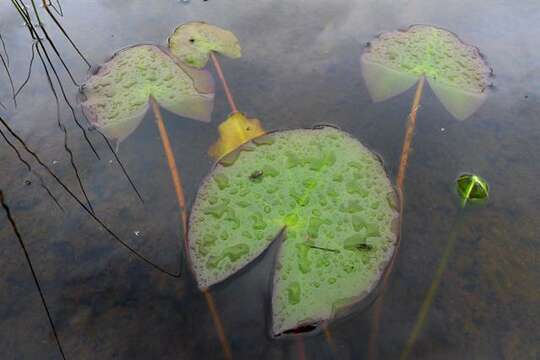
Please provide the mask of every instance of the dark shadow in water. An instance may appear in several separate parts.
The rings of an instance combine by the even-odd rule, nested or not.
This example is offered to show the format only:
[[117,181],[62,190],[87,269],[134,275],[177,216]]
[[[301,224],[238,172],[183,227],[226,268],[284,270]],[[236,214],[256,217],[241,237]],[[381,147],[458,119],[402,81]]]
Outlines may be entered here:
[[[61,90],[62,95],[72,114],[73,120],[82,132],[85,139],[88,144],[98,159],[100,158],[89,138],[85,128],[81,125],[76,116],[73,107],[67,98],[65,91],[58,74],[53,64],[45,46],[36,28],[32,23],[32,20],[30,14],[23,5],[17,0],[10,0],[23,20],[28,30],[33,41],[37,41],[38,56],[40,54],[39,49],[41,49],[47,61],[45,64],[43,57],[39,56],[44,68],[47,68],[47,62],[48,63]],[[66,66],[55,46],[50,38],[46,35],[51,46],[62,63]],[[43,27],[41,27],[42,31],[45,33]],[[56,97],[56,91],[53,91],[55,95]],[[48,74],[48,78],[50,81],[50,77]],[[70,74],[69,69],[67,74]]]
[[[61,90],[63,97],[71,111],[73,119],[82,130],[87,141],[99,160],[99,156],[87,136],[86,132],[77,119],[73,108],[69,102],[58,74],[36,29],[32,24],[30,15],[24,6],[24,4],[19,4],[17,0],[12,0],[13,5],[16,7],[20,15],[23,19],[32,39],[37,40],[38,47],[36,49],[46,75],[50,89],[55,99],[57,114],[57,120],[58,126],[62,131],[64,135],[64,148],[69,156],[70,162],[77,179],[80,188],[92,213],[94,211],[83,184],[72,152],[68,145],[68,132],[62,122],[60,112],[60,104],[57,92],[55,88],[48,69],[47,64],[48,63],[52,71]],[[51,45],[60,59],[61,58],[48,35],[46,35]],[[36,16],[39,20],[37,10],[34,5]],[[46,33],[42,26],[42,32]],[[46,64],[43,54],[47,60]]]
[[[122,239],[105,224],[102,220],[98,218],[96,214],[80,200],[66,184],[60,180],[60,179],[39,157],[36,152],[29,148],[27,144],[22,140],[2,117],[0,117],[0,122],[17,141],[52,177],[83,209],[90,216],[116,241],[138,258],[154,268],[156,270],[175,278],[180,278],[182,273],[182,261],[180,261],[178,272],[171,272],[154,263],[135,249]],[[182,253],[182,247],[181,244],[179,252]]]
[[[80,188],[84,196],[89,209],[92,213],[94,212],[93,208],[89,199],[86,192],[79,173],[78,168],[75,162],[72,150],[68,147],[68,132],[61,119],[61,114],[60,105],[57,93],[51,79],[50,74],[44,60],[39,48],[38,47],[37,52],[43,66],[51,91],[53,94],[55,99],[57,116],[57,125],[62,131],[64,135],[64,148],[69,156],[70,162],[77,179]],[[75,115],[74,110],[70,107],[74,117]],[[56,75],[59,82],[58,76]]]
[[10,62],[9,57],[9,53],[7,51],[3,37],[1,33],[0,34],[0,42],[2,46],[3,51],[6,58],[7,65],[9,66]]
[[106,143],[109,149],[113,155],[116,161],[120,167],[123,173],[127,179],[133,189],[142,203],[144,204],[144,201],[142,197],[135,184],[129,175],[123,164],[119,158],[117,153],[113,148],[110,142],[107,138],[102,132],[97,129],[96,130],[101,136]]
[[33,63],[35,58],[36,42],[34,41],[31,46],[31,56],[30,60],[26,77],[22,84],[19,87],[16,91],[14,95],[15,99],[28,83],[30,79]]
[[[32,7],[34,11],[35,16],[38,22],[38,25],[46,39],[49,44],[57,56],[68,75],[75,86],[80,86],[75,79],[69,68],[63,59],[54,43],[43,25],[35,4],[35,0],[31,0]],[[30,17],[28,11],[26,11],[29,19]],[[16,1],[18,0],[13,0]]]
[[48,308],[44,295],[38,280],[24,242],[19,232],[15,222],[12,216],[9,208],[5,202],[3,193],[0,188],[0,203],[4,210],[6,214],[8,220],[11,225],[12,229],[16,236],[20,246],[24,253],[28,266],[30,270],[37,289],[41,298],[41,302],[44,308],[51,328],[59,351],[61,355],[64,360],[66,359],[63,348],[62,347],[53,321]]
[[44,3],[44,6],[46,9],[51,8],[60,16],[63,16],[63,10],[61,4],[59,0],[56,0],[56,5],[54,5],[52,1],[49,1],[49,3]]
[[[88,66],[90,69],[91,65],[87,59],[72,40],[60,23],[56,18],[52,12],[50,11],[49,7],[51,7],[56,10],[56,8],[50,3],[49,5],[45,5],[44,8],[50,17],[57,26],[58,28],[63,34],[75,50],[82,59]],[[57,0],[57,2],[59,6],[61,16],[63,16],[61,13],[61,7],[59,2]]]
[[[55,99],[57,111],[57,120],[58,126],[64,134],[64,147],[69,156],[70,162],[82,192],[90,210],[94,211],[83,184],[74,157],[73,153],[68,145],[68,132],[65,125],[61,122],[59,97],[53,82],[50,71],[52,72],[61,92],[63,98],[70,110],[73,120],[81,130],[87,142],[98,159],[100,159],[99,155],[87,135],[86,129],[82,126],[78,120],[73,107],[69,101],[60,78],[42,41],[35,26],[32,25],[30,13],[16,0],[11,1],[23,18],[33,40],[31,57],[28,72],[26,78],[23,83],[14,94],[14,99],[29,81],[36,49],[46,75],[52,93]],[[72,40],[53,14],[49,10],[47,4],[43,4],[45,9],[51,18],[73,47],[86,64],[90,67],[90,63],[88,61]],[[141,201],[144,202],[141,195],[121,162],[108,141],[106,139],[109,150],[110,149],[132,187]],[[40,27],[48,42],[62,63],[68,74],[76,85],[78,85],[74,80],[69,70],[53,42],[44,28]],[[42,24],[33,0],[32,4],[36,18]]]
[[16,147],[7,137],[0,128],[0,134],[6,142],[13,150],[16,154],[18,158],[25,166],[30,173],[35,175],[39,179],[40,185],[46,192],[59,208],[64,213],[64,209],[50,190],[45,184],[40,174],[36,172],[34,172],[30,164],[22,157],[20,153]]
[[[2,35],[0,33],[0,40],[4,52],[4,56],[0,51],[0,60],[3,66],[8,78],[12,92],[12,98],[14,102],[15,107],[16,106],[16,102],[14,86],[13,81],[9,67],[9,58]],[[0,106],[6,109],[5,105],[4,104],[0,102]]]

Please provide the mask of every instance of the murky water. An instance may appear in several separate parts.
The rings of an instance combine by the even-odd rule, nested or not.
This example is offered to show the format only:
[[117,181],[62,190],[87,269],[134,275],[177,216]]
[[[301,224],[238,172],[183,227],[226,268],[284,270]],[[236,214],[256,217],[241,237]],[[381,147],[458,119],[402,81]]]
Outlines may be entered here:
[[[63,1],[63,25],[92,64],[99,64],[117,49],[139,42],[165,44],[167,36],[178,24],[201,19],[234,31],[244,50],[240,60],[222,59],[222,66],[239,107],[251,117],[259,117],[266,129],[309,127],[317,123],[332,123],[351,133],[384,158],[388,173],[395,178],[407,115],[414,89],[382,103],[372,104],[360,73],[359,57],[365,43],[379,33],[418,23],[434,24],[457,33],[463,40],[479,47],[496,73],[495,88],[484,105],[466,122],[453,120],[429,89],[423,95],[407,178],[401,249],[385,294],[376,350],[380,359],[397,359],[406,342],[456,220],[459,206],[452,187],[458,173],[474,170],[491,182],[491,197],[486,206],[475,208],[458,228],[457,243],[424,328],[410,357],[417,359],[538,359],[540,348],[539,194],[536,186],[540,171],[540,60],[537,43],[540,36],[540,5],[535,1],[360,1],[190,1]],[[41,175],[64,209],[62,213],[2,138],[0,142],[0,186],[32,258],[68,359],[207,359],[222,358],[223,352],[204,298],[187,272],[180,280],[167,277],[132,256],[97,225],[67,193],[23,151],[23,155]],[[177,270],[181,235],[178,209],[159,135],[150,114],[120,148],[119,157],[145,200],[144,205],[137,198],[103,139],[94,132],[88,133],[101,159],[96,159],[62,100],[62,118],[69,132],[68,142],[95,213],[123,239],[153,261],[171,271]],[[268,335],[269,303],[268,283],[272,251],[247,270],[212,290],[235,359],[359,359],[368,357],[373,307],[330,325],[334,350],[322,334],[298,340],[271,340]],[[58,352],[28,268],[3,211],[0,217],[0,358],[5,359],[57,359]],[[16,110],[10,102],[10,88],[2,70],[1,100],[9,110],[0,109],[1,116],[70,188],[79,189],[57,122],[55,103],[40,63],[36,59],[28,86],[21,92]],[[198,186],[213,164],[206,151],[217,138],[217,124],[226,118],[230,109],[218,83],[212,123],[206,124],[163,113],[183,180],[188,203],[192,203]],[[21,84],[26,75],[32,47],[27,31],[9,2],[0,3],[0,29],[10,56],[10,68],[16,84]],[[45,25],[77,82],[85,81],[87,67],[44,14]],[[75,105],[76,88],[56,61],[69,100]]]

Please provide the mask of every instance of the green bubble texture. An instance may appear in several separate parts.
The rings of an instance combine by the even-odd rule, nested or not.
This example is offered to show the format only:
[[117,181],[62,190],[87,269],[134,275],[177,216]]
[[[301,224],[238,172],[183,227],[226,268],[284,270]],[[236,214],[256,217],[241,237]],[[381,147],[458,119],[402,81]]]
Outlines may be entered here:
[[277,335],[306,322],[316,322],[332,318],[340,306],[349,306],[361,300],[375,286],[394,251],[397,237],[399,219],[396,194],[379,159],[359,142],[344,132],[328,127],[312,130],[292,130],[273,133],[243,146],[234,162],[218,163],[199,190],[190,219],[189,252],[192,266],[200,288],[206,288],[229,277],[252,261],[274,240],[281,230],[285,228],[285,236],[278,255],[274,277],[273,312],[273,333]]
[[106,63],[99,70],[96,74],[90,77],[81,89],[85,99],[81,104],[90,121],[103,130],[105,134],[111,138],[124,138],[135,128],[142,119],[148,108],[149,97],[153,96],[167,110],[193,118],[206,121],[213,104],[213,94],[200,94],[196,87],[197,83],[211,83],[211,76],[203,71],[187,73],[166,50],[154,45],[137,45],[119,51]]
[[172,53],[184,63],[199,69],[204,67],[207,63],[211,52],[213,51],[235,59],[241,57],[241,48],[238,40],[232,32],[203,22],[195,21],[181,25],[177,28],[170,37],[168,43]]
[[454,87],[476,93],[482,92],[489,84],[490,69],[476,47],[465,44],[454,34],[446,30],[432,26],[420,25],[413,25],[405,31],[396,31],[384,33],[370,43],[368,51],[364,56],[367,61],[381,64],[394,70],[416,76],[424,75],[433,80],[450,85]]

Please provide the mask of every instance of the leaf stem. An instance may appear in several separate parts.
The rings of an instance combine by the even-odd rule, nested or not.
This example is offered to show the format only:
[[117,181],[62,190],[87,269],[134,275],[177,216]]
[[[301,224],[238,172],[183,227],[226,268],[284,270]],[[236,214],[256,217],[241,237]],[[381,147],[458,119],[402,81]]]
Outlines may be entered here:
[[232,355],[230,347],[227,338],[225,334],[223,325],[218,312],[212,295],[208,289],[204,289],[203,293],[207,302],[208,307],[210,311],[213,322],[217,332],[223,351],[225,360],[232,360]]
[[183,231],[184,243],[185,249],[187,252],[187,219],[185,198],[181,179],[179,171],[177,167],[175,157],[170,144],[170,140],[165,126],[159,105],[153,96],[150,96],[150,101],[152,109],[159,132],[162,143],[173,183],[181,215],[181,220]]
[[[401,154],[399,168],[396,183],[400,199],[400,217],[402,222],[403,214],[404,191],[403,190],[410,149],[413,138],[416,122],[416,118],[419,107],[425,81],[425,76],[421,76],[416,88],[415,94],[408,117],[404,141]],[[381,294],[374,304],[371,330],[368,348],[368,359],[373,360],[377,359],[378,334],[380,325],[380,321],[384,296],[384,290],[387,286],[389,275],[391,272],[394,262],[396,256],[394,255],[383,277]],[[399,248],[399,238],[395,253],[396,254]]]
[[229,88],[226,80],[223,74],[222,69],[219,62],[217,58],[213,52],[210,52],[210,57],[216,70],[218,76],[221,82],[229,104],[232,113],[234,113],[238,112],[238,110],[231,92]]
[[416,319],[413,329],[411,331],[404,349],[400,356],[400,360],[406,360],[409,356],[421,331],[426,323],[428,313],[435,297],[443,275],[446,269],[448,262],[454,251],[457,236],[461,231],[463,224],[465,209],[460,209],[447,242],[444,249],[442,257],[438,265],[429,289],[425,296],[418,313]]
[[422,75],[417,85],[417,86],[410,112],[408,116],[408,120],[406,130],[405,137],[401,154],[398,174],[396,183],[399,189],[403,192],[403,188],[407,165],[410,151],[410,147],[413,139],[416,122],[416,117],[419,106],[420,101],[423,91],[425,81],[425,77]]

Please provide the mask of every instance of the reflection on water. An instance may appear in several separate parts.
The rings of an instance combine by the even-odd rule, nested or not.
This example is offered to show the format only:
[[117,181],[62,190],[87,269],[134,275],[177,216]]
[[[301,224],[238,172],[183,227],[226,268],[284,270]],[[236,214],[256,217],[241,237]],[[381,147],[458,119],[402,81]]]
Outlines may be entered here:
[[[424,92],[407,176],[401,250],[384,296],[378,343],[378,358],[395,359],[401,353],[456,219],[459,204],[453,191],[453,181],[460,172],[478,172],[491,183],[491,200],[464,221],[424,329],[410,358],[425,359],[537,359],[540,310],[537,228],[539,199],[534,180],[540,176],[538,105],[540,97],[537,49],[539,7],[535,1],[453,2],[444,5],[428,1],[379,1],[359,0],[274,2],[270,1],[192,1],[186,4],[173,1],[87,1],[53,3],[57,9],[50,9],[70,38],[39,8],[45,28],[66,66],[61,62],[42,31],[37,29],[51,59],[50,64],[38,40],[34,41],[9,1],[0,3],[1,75],[0,116],[82,202],[78,204],[3,125],[0,145],[1,187],[33,262],[68,358],[219,358],[224,354],[204,297],[184,267],[182,279],[169,278],[129,254],[84,209],[91,210],[126,243],[167,271],[174,272],[178,263],[177,251],[181,238],[178,207],[162,146],[152,117],[148,113],[137,130],[121,145],[118,161],[103,137],[91,130],[76,105],[77,87],[87,76],[88,66],[77,50],[92,64],[100,64],[119,48],[138,43],[165,44],[167,36],[178,24],[199,19],[233,30],[242,44],[243,58],[236,60],[222,59],[222,67],[240,109],[250,118],[259,118],[265,129],[309,127],[316,123],[332,123],[351,133],[383,157],[389,173],[395,177],[404,126],[414,89],[377,105],[372,103],[360,73],[360,54],[365,43],[379,33],[418,23],[434,24],[455,32],[465,41],[480,47],[497,74],[495,90],[469,121],[457,123],[427,87]],[[303,342],[269,340],[267,279],[272,265],[272,250],[242,274],[212,290],[234,358],[325,358],[363,358],[368,352],[372,308],[331,325],[331,342],[322,334],[304,338]],[[2,212],[0,234],[4,244],[0,249],[0,352],[3,358],[58,358],[57,349],[25,261],[7,219]],[[183,177],[187,204],[191,204],[201,180],[213,164],[206,151],[218,138],[217,125],[230,114],[223,88],[217,86],[212,123],[193,122],[163,110],[171,145]],[[144,200],[142,204],[121,169],[122,164]],[[18,93],[16,109],[12,97],[29,76],[28,84]],[[14,85],[10,85],[5,68],[9,68]]]

